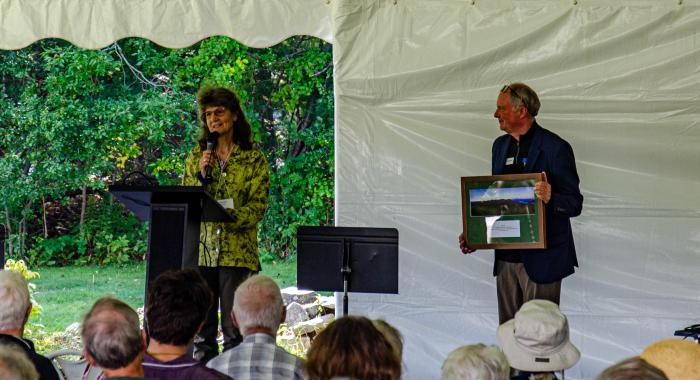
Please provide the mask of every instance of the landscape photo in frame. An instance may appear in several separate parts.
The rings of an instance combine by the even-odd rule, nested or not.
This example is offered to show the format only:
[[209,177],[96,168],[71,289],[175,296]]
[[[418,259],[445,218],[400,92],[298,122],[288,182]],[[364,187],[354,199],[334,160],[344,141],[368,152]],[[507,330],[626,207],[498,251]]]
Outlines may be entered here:
[[473,248],[484,249],[494,248],[499,249],[533,249],[546,247],[546,237],[544,211],[544,203],[534,195],[535,184],[543,178],[542,172],[531,174],[523,174],[488,176],[462,177],[462,202],[463,232],[468,245]]

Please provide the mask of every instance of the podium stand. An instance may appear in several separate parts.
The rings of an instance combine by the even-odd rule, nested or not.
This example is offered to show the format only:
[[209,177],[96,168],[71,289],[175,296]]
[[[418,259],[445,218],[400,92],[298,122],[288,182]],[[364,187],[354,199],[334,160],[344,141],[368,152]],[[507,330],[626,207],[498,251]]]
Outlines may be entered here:
[[343,292],[343,316],[348,314],[348,292],[398,294],[398,231],[394,228],[328,227],[314,227],[300,226],[297,231],[297,288],[311,290]]
[[109,192],[137,216],[138,220],[150,222],[146,274],[146,286],[161,273],[168,270],[189,267],[196,268],[198,264],[200,231],[200,222],[230,222],[234,221],[231,215],[201,187],[195,186],[148,186],[114,185],[109,187]]

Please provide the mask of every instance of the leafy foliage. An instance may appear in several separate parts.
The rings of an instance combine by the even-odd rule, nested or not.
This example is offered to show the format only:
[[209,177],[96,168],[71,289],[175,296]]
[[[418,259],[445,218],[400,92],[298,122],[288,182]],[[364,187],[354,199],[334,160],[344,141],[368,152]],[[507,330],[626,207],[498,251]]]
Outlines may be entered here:
[[[310,37],[293,37],[269,49],[251,49],[225,37],[212,37],[187,48],[166,49],[144,39],[128,38],[101,50],[81,49],[60,40],[42,40],[22,50],[0,52],[0,128],[0,178],[2,223],[10,235],[5,244],[11,257],[29,257],[33,263],[57,265],[93,263],[121,263],[144,257],[147,229],[106,194],[107,186],[135,171],[153,176],[163,185],[179,183],[186,155],[194,145],[198,127],[195,93],[203,85],[223,85],[233,88],[241,97],[256,139],[271,165],[271,185],[269,210],[259,228],[261,254],[268,260],[287,257],[294,252],[294,234],[299,224],[322,225],[333,221],[333,107],[331,50],[328,44]],[[82,189],[89,199],[81,199]]]

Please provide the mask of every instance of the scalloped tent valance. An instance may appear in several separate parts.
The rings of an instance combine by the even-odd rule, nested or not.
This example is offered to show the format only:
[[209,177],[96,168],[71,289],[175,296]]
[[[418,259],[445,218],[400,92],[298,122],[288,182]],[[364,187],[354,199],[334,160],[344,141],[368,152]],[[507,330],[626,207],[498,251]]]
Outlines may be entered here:
[[23,48],[38,40],[46,38],[61,38],[83,48],[100,48],[124,37],[142,37],[166,47],[177,48],[189,46],[205,38],[215,35],[225,35],[251,47],[269,47],[293,35],[310,35],[332,42],[331,5],[325,0],[97,0],[0,0],[0,49],[11,50]]

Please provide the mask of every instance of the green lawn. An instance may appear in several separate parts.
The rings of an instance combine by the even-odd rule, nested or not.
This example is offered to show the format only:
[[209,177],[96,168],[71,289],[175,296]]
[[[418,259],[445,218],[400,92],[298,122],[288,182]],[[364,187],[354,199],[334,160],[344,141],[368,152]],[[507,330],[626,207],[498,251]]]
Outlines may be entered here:
[[[32,268],[40,273],[40,278],[31,281],[37,286],[34,294],[36,300],[42,307],[42,312],[33,322],[43,324],[47,333],[62,331],[74,322],[78,322],[91,306],[94,301],[100,297],[109,294],[123,300],[135,308],[142,307],[143,303],[145,276],[145,264],[136,264],[134,265],[96,267],[98,266],[50,267]],[[296,281],[296,257],[282,262],[264,263],[262,273],[275,279],[282,288],[295,285]]]
[[42,307],[42,312],[35,322],[43,324],[48,332],[63,331],[66,327],[75,322],[79,322],[81,318],[88,310],[94,301],[100,297],[109,294],[123,300],[135,308],[143,306],[143,300],[145,277],[145,265],[140,265],[98,267],[94,266],[56,267],[37,268],[41,277],[32,281],[36,286],[34,295],[36,300]]

